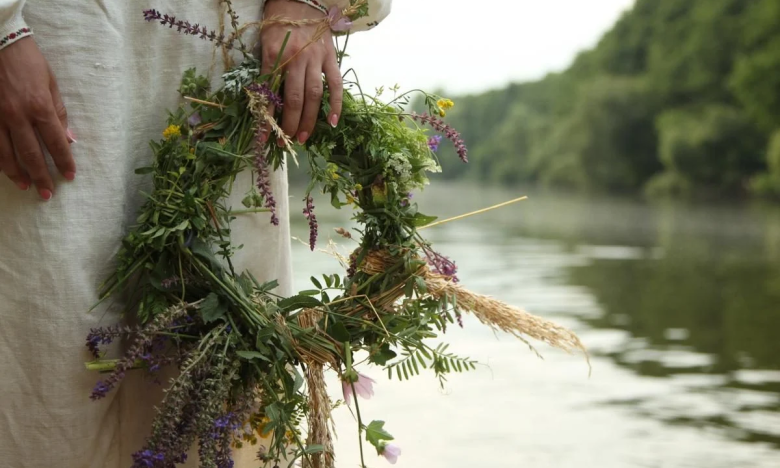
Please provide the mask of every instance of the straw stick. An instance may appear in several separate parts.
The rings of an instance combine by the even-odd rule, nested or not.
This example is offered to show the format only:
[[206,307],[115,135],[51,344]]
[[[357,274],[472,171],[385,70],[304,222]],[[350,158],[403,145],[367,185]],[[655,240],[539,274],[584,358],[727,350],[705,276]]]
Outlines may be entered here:
[[468,213],[451,218],[436,222],[432,223],[428,225],[417,228],[418,231],[424,229],[444,224],[450,222],[466,218],[472,216],[484,213],[490,211],[522,201],[528,199],[527,195],[519,198],[498,204],[493,206]]

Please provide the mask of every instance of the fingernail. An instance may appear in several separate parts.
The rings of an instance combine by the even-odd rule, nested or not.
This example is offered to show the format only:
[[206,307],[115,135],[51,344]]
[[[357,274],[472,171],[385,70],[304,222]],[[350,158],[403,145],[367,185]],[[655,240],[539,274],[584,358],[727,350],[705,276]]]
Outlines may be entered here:
[[285,143],[284,139],[280,138],[278,138],[277,141],[277,145],[280,147],[285,147]]
[[300,134],[299,132],[298,139],[299,143],[301,144],[305,143],[309,136],[309,133],[307,132],[301,132]]
[[26,182],[20,181],[21,182],[17,182],[16,184],[20,190],[25,191],[29,190],[30,186],[30,184]]
[[40,197],[47,201],[51,199],[52,197],[52,192],[46,189],[40,189],[39,192]]
[[68,140],[69,143],[76,143],[77,141],[75,136],[73,132],[68,128],[67,130],[66,128],[66,136]]
[[268,141],[268,133],[265,131],[261,131],[260,136],[260,141],[263,145],[264,144]]
[[63,174],[67,181],[73,181],[75,178],[75,172],[67,172]]
[[337,114],[333,114],[330,119],[330,122],[331,126],[335,128],[337,126],[338,122],[338,116]]

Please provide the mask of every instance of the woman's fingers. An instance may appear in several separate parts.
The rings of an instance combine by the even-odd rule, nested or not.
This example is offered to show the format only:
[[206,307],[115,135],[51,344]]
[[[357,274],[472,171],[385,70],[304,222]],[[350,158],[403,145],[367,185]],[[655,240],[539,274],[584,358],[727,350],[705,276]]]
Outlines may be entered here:
[[287,67],[287,75],[284,84],[284,107],[282,115],[282,128],[286,135],[293,137],[297,134],[304,103],[306,63],[299,60],[295,60]]
[[26,170],[36,187],[41,198],[48,201],[53,196],[54,186],[46,165],[42,151],[33,127],[28,125],[10,129],[11,139],[15,148],[20,161]]
[[4,128],[0,127],[0,170],[13,182],[22,190],[28,190],[31,184],[28,176],[19,164],[15,156],[14,149],[9,132]]
[[323,93],[322,65],[319,61],[309,62],[306,70],[305,81],[305,100],[301,118],[297,133],[298,142],[302,144],[307,140],[314,130],[321,105]]
[[327,117],[328,122],[331,126],[336,127],[338,123],[342,109],[343,97],[343,81],[336,57],[334,52],[326,61],[323,68],[328,86],[330,111]]
[[53,74],[53,73],[49,67],[51,77],[50,84],[50,90],[56,115],[60,122],[63,129],[66,133],[66,136],[68,143],[75,143],[76,139],[75,136],[69,127],[67,111],[61,96],[56,79]]
[[55,107],[52,106],[47,116],[39,118],[35,123],[39,134],[60,173],[69,181],[74,180],[76,169],[65,128],[55,110]]

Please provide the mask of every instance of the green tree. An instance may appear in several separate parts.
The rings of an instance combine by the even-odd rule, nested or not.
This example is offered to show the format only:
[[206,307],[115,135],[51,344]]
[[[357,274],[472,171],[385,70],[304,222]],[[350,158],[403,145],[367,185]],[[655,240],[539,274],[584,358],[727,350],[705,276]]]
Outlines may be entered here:
[[760,150],[760,140],[750,122],[741,111],[735,108],[718,104],[714,104],[692,110],[675,110],[667,111],[659,117],[657,123],[659,135],[659,156],[666,170],[687,181],[694,187],[709,187],[721,190],[731,191],[738,190],[746,179],[760,169],[763,163]]

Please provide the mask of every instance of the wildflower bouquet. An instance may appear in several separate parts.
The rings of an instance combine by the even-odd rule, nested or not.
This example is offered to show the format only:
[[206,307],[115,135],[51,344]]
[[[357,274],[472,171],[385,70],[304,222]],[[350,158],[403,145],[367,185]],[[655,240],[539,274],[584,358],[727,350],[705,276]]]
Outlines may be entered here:
[[[340,233],[358,244],[350,256],[341,260],[347,272],[312,278],[312,288],[289,298],[276,295],[277,282],[260,283],[248,272],[235,271],[231,259],[238,248],[230,242],[230,224],[238,216],[267,216],[271,224],[279,223],[268,174],[284,165],[284,154],[295,154],[292,142],[285,136],[268,110],[271,103],[280,108],[279,89],[283,84],[278,61],[271,74],[261,74],[260,62],[246,52],[235,13],[229,8],[234,32],[226,36],[152,10],[143,12],[146,18],[213,41],[224,49],[240,49],[244,61],[226,71],[221,88],[211,89],[209,81],[194,70],[186,71],[179,90],[186,103],[170,115],[162,140],[152,142],[153,164],[136,172],[152,177],[152,188],[119,252],[117,271],[105,282],[102,301],[122,291],[132,299],[129,308],[137,325],[94,329],[86,339],[94,358],[86,367],[103,373],[91,396],[99,400],[117,386],[129,370],[140,369],[154,374],[167,365],[178,369],[169,383],[145,446],[134,454],[134,467],[172,467],[185,461],[190,447],[197,442],[200,467],[230,467],[232,448],[264,442],[258,453],[259,464],[302,459],[306,467],[334,467],[334,456],[329,421],[333,404],[325,389],[324,370],[329,367],[340,375],[347,403],[354,395],[371,396],[371,380],[358,372],[359,366],[377,365],[403,381],[428,369],[443,382],[448,373],[475,369],[475,361],[449,353],[447,346],[426,344],[469,311],[487,325],[521,338],[530,337],[567,350],[583,349],[572,332],[499,301],[470,292],[458,283],[455,264],[435,251],[418,231],[436,218],[420,213],[410,195],[428,182],[427,173],[441,170],[434,153],[443,137],[427,133],[432,129],[452,141],[464,163],[468,152],[458,133],[440,119],[453,102],[419,91],[427,111],[420,115],[406,111],[411,94],[401,94],[389,102],[363,93],[357,82],[347,81],[341,122],[334,128],[325,121],[329,111],[326,99],[314,134],[305,144],[305,160],[311,180],[303,196],[303,212],[311,228],[310,247],[314,250],[318,232],[313,198],[324,194],[335,208],[353,206],[359,229]],[[362,438],[393,463],[401,452],[382,421],[366,422],[353,398],[363,459]],[[243,200],[244,210],[235,210],[225,204],[237,174],[251,170],[256,183]],[[366,13],[365,3],[357,0],[343,12],[332,12],[324,26],[343,25]],[[119,338],[129,339],[129,347],[121,359],[106,359],[103,346]],[[269,127],[276,138],[262,134]]]

